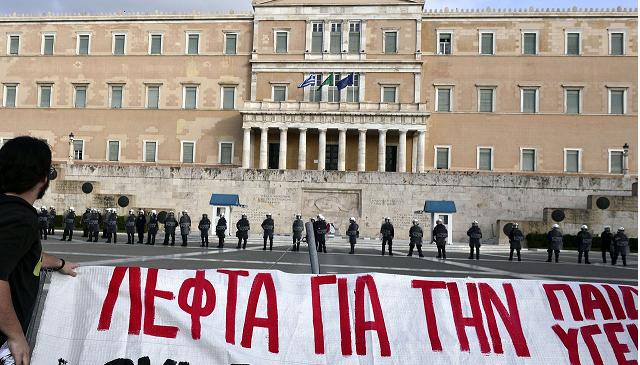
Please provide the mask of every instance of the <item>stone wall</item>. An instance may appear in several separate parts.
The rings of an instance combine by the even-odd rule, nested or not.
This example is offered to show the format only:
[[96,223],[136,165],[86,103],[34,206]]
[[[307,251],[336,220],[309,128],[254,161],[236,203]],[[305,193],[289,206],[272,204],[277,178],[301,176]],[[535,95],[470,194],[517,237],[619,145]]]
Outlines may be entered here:
[[[73,205],[78,212],[87,207],[115,207],[118,196],[125,195],[131,200],[129,207],[120,209],[118,214],[125,214],[129,208],[138,208],[162,210],[189,210],[193,219],[204,213],[213,214],[209,202],[212,193],[238,194],[244,207],[232,209],[231,222],[235,223],[241,213],[247,213],[252,225],[254,234],[259,232],[259,226],[266,212],[273,212],[277,233],[289,233],[293,215],[301,212],[306,218],[321,213],[337,227],[337,234],[343,234],[350,216],[358,218],[362,237],[375,237],[383,217],[390,216],[396,228],[397,238],[406,239],[411,220],[417,217],[425,226],[430,225],[430,215],[415,213],[423,209],[425,200],[453,200],[458,211],[453,217],[453,238],[455,242],[467,242],[466,231],[473,220],[479,221],[487,243],[498,243],[498,220],[541,221],[544,207],[587,209],[588,195],[605,196],[631,195],[631,184],[637,181],[637,177],[528,175],[524,174],[497,174],[470,172],[433,172],[422,174],[280,170],[253,170],[137,165],[109,165],[75,164],[58,166],[59,178],[53,182],[47,196],[36,205],[55,205],[59,212]],[[83,182],[91,182],[94,187],[92,194],[85,194],[80,190]],[[633,227],[637,226],[637,210]]]

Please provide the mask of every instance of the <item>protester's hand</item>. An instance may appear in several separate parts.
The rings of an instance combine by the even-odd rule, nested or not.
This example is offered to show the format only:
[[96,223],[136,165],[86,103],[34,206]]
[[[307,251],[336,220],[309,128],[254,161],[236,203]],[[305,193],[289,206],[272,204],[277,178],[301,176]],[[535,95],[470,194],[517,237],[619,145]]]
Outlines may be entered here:
[[77,274],[75,270],[79,267],[79,265],[75,263],[70,262],[66,262],[63,268],[59,270],[60,273],[74,277],[76,277]]
[[25,337],[22,332],[18,338],[9,338],[7,341],[9,349],[15,361],[16,365],[30,365],[30,349]]

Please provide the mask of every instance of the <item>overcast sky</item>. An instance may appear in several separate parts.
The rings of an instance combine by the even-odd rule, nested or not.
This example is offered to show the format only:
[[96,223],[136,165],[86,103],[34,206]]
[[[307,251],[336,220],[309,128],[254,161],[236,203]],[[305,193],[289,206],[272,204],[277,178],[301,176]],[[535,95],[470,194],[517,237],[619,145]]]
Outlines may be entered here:
[[[86,12],[90,13],[132,11],[152,12],[156,10],[161,11],[178,11],[182,12],[199,11],[251,11],[251,0],[0,0],[0,14],[22,13],[71,12]],[[431,8],[484,8],[488,7],[501,8],[519,8],[532,6],[544,8],[549,7],[570,7],[574,6],[591,8],[604,7],[637,7],[637,1],[627,0],[518,0],[427,0],[426,7]]]

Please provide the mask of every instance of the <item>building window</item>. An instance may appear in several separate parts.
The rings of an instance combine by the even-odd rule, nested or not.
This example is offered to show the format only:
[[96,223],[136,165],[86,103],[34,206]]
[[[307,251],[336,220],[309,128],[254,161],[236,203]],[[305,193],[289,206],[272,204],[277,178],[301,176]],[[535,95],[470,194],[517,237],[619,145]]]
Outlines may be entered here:
[[75,93],[74,98],[74,107],[77,108],[84,108],[86,107],[86,103],[87,85],[75,85],[74,88]]
[[531,172],[536,171],[536,149],[524,148],[521,151],[521,171]]
[[565,156],[564,167],[565,165],[564,171],[568,173],[579,173],[581,170],[581,149],[565,149],[565,153],[564,158]]
[[311,53],[322,53],[323,49],[323,28],[324,23],[312,23],[312,36]]
[[537,32],[522,32],[522,43],[523,45],[522,49],[522,53],[526,55],[535,55],[538,53]]
[[288,51],[288,31],[275,31],[275,52],[278,53],[287,53]]
[[398,33],[397,29],[392,31],[384,31],[384,53],[398,53]]
[[626,114],[626,89],[615,89],[609,88],[609,114]]
[[339,148],[338,144],[326,144],[325,155],[325,170],[330,171],[338,171],[338,162]]
[[52,101],[52,86],[54,85],[48,84],[43,84],[39,85],[39,107],[43,108],[47,108],[51,107]]
[[238,34],[236,33],[225,33],[225,54],[229,55],[233,55],[237,54],[237,40]]
[[195,157],[195,142],[189,141],[183,141],[181,144],[181,162],[184,163],[194,163]]
[[340,54],[342,46],[342,23],[330,23],[330,53],[335,54]]
[[450,169],[450,151],[452,149],[448,146],[434,146],[435,150],[435,158],[434,167],[437,169]]
[[566,54],[569,55],[580,55],[581,44],[580,33],[578,32],[567,32],[566,35]]
[[73,139],[73,154],[74,160],[83,160],[84,142],[84,140],[77,139]]
[[538,88],[521,88],[521,112],[526,113],[538,113]]
[[147,85],[147,103],[146,108],[149,109],[158,109],[159,107],[159,101],[160,85]]
[[495,54],[494,32],[488,32],[480,32],[479,37],[479,53],[483,55],[491,55]]
[[126,34],[120,33],[114,33],[112,43],[113,41],[113,47],[112,51],[113,55],[125,55],[126,51]]
[[624,40],[625,36],[624,32],[609,32],[609,55],[624,55],[625,51]]
[[7,54],[16,56],[19,54],[20,42],[20,35],[13,34],[8,36],[8,45]]
[[614,174],[624,174],[624,154],[623,150],[609,150],[609,173]]
[[184,86],[183,95],[183,109],[197,109],[198,90],[198,86]]
[[107,157],[108,161],[112,162],[116,162],[120,160],[120,143],[121,142],[113,140],[115,141],[108,141],[107,148]]
[[222,88],[222,109],[228,110],[232,110],[235,109],[235,92],[236,88],[232,86],[225,86],[223,87]]
[[10,108],[15,108],[16,106],[17,94],[17,84],[6,84],[5,83],[4,88],[3,107]]
[[41,51],[42,55],[53,55],[54,51],[55,35],[53,34],[44,34],[42,37],[42,49]]
[[570,114],[579,114],[581,110],[581,89],[565,89],[565,113]]
[[397,93],[397,87],[393,86],[383,86],[382,89],[382,98],[381,102],[384,103],[396,103],[398,102]]
[[283,85],[274,85],[272,89],[272,98],[274,102],[285,102],[287,99],[287,86]]
[[315,75],[315,80],[313,84],[309,87],[309,102],[321,102],[322,100],[322,89],[318,89],[321,84],[323,80],[323,75],[322,73],[318,73],[316,74]]
[[123,85],[111,85],[110,87],[111,91],[110,96],[111,96],[110,107],[113,109],[121,109],[123,106]]
[[158,34],[150,33],[149,36],[149,54],[152,55],[160,55],[162,54],[163,46],[163,36],[162,34]]
[[78,34],[77,39],[77,49],[76,51],[77,55],[89,55],[90,53],[90,34]]
[[494,102],[495,98],[495,92],[494,88],[478,88],[478,112],[494,112],[495,110]]
[[452,32],[442,32],[438,31],[437,35],[438,39],[438,47],[437,54],[446,55],[448,55],[452,53]]
[[187,32],[186,35],[187,45],[186,50],[186,54],[191,55],[197,55],[199,54],[199,50],[200,42],[199,43],[200,34],[198,33],[193,33]]
[[338,90],[337,85],[336,87],[337,82],[341,79],[342,75],[339,73],[334,73],[330,84],[328,85],[327,90],[328,102],[340,102],[341,98],[340,96],[341,94],[341,90]]
[[452,96],[452,87],[436,87],[436,112],[451,112],[452,110],[451,96]]
[[351,86],[347,86],[346,91],[347,89],[347,96],[346,94],[347,100],[345,101],[352,103],[356,103],[360,102],[360,76],[358,73],[354,73],[353,76],[353,85]]
[[477,170],[485,170],[489,171],[493,170],[493,147],[477,147]]
[[349,25],[349,50],[348,48],[350,54],[357,54],[360,52],[361,36],[361,22],[350,22]]
[[233,157],[234,143],[232,142],[220,142],[219,147],[219,163],[222,164],[232,164],[233,162]]
[[157,160],[157,142],[155,141],[145,141],[144,144],[144,162],[156,162]]

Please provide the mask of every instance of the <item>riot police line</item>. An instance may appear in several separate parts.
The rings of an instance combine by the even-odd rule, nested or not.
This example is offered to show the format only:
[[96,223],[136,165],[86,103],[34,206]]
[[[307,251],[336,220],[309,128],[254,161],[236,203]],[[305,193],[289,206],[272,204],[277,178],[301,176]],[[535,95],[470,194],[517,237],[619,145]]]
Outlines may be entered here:
[[[164,236],[163,245],[175,246],[176,232],[180,233],[182,247],[187,246],[192,222],[187,210],[182,211],[178,219],[171,210],[162,221],[154,209],[147,216],[141,208],[137,213],[132,209],[124,220],[128,244],[140,244],[155,245],[160,226],[163,225]],[[103,213],[94,208],[87,208],[80,218],[84,238],[89,242],[97,242],[102,228],[102,237],[108,243],[117,243],[117,212],[115,208],[106,208]],[[603,264],[610,256],[611,264],[615,265],[619,256],[626,267],[626,257],[629,252],[629,239],[625,233],[624,227],[619,227],[615,235],[607,225],[601,235],[601,251]],[[207,214],[203,214],[196,228],[200,231],[201,247],[209,247],[209,232],[213,228],[218,239],[218,248],[224,248],[228,224],[223,213],[218,218],[216,226],[212,227],[212,223]],[[564,242],[563,235],[558,224],[554,224],[547,234],[547,262],[559,262],[559,258]],[[311,220],[317,253],[327,253],[326,240],[330,227],[323,215],[319,214]],[[585,224],[577,234],[578,263],[590,264],[589,255],[591,249],[593,237]],[[380,229],[381,255],[393,256],[394,227],[389,217],[385,217]],[[446,250],[448,234],[447,228],[439,218],[432,232],[432,242],[437,248],[436,258],[446,260]],[[514,260],[514,252],[518,262],[522,260],[521,251],[525,236],[517,223],[512,223],[508,236],[510,247],[509,262]],[[407,256],[413,256],[414,248],[420,257],[425,257],[422,248],[424,237],[424,232],[417,219],[414,219],[408,233],[409,239],[409,252]],[[55,208],[42,206],[39,213],[40,238],[46,240],[49,235],[55,234],[54,226]],[[468,231],[470,252],[469,259],[479,260],[482,235],[478,222],[474,221]],[[263,235],[263,250],[272,250],[275,225],[272,215],[268,213],[261,224]],[[245,213],[236,224],[237,249],[246,249],[250,228],[250,223]],[[305,228],[301,213],[296,215],[291,227],[292,237],[292,251],[299,251]],[[63,235],[61,240],[71,241],[74,233],[76,217],[75,209],[71,206],[63,215]],[[359,235],[359,226],[355,218],[351,216],[346,233],[350,246],[349,254],[354,254]]]

